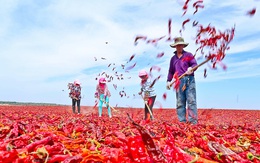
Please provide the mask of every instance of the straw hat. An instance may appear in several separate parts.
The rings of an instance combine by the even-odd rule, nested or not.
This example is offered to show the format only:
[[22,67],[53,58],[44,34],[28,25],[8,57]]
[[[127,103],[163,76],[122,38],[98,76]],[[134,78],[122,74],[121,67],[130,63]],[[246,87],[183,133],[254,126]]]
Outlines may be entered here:
[[177,47],[175,46],[177,45],[184,45],[184,47],[187,47],[188,45],[189,44],[183,41],[185,40],[181,37],[177,37],[174,39],[174,43],[169,45],[173,48]]

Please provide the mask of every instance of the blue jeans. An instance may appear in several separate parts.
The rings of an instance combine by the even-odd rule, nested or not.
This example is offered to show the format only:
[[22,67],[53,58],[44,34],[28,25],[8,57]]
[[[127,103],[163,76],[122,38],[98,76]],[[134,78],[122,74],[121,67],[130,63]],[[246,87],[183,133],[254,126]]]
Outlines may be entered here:
[[104,101],[108,110],[108,113],[109,117],[112,117],[110,108],[108,104],[109,104],[109,98],[107,95],[105,99],[104,97],[104,94],[101,94],[99,98],[99,117],[103,116],[102,115],[102,108]]
[[[191,123],[196,124],[198,120],[197,106],[196,97],[196,91],[195,80],[194,76],[184,76],[184,77],[180,79],[180,86],[178,90],[176,91],[177,105],[176,110],[177,108],[177,115],[180,122],[186,122],[186,110],[188,113],[188,121]],[[186,109],[186,102],[188,106],[187,111]]]

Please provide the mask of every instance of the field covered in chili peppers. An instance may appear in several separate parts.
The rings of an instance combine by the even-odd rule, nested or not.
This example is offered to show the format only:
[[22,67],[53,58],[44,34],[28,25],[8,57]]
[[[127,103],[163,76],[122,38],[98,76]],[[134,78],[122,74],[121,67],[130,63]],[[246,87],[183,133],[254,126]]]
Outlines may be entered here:
[[25,162],[68,162],[72,163],[83,162],[114,162],[128,163],[135,162],[139,163],[166,162],[205,162],[260,162],[260,115],[258,110],[232,110],[210,109],[199,109],[199,123],[195,125],[180,123],[177,120],[175,109],[154,109],[155,120],[151,121],[143,121],[143,109],[119,108],[114,108],[118,111],[113,111],[113,117],[109,119],[105,108],[103,111],[103,117],[97,117],[97,108],[87,107],[82,107],[82,114],[71,114],[71,106],[14,106],[2,105],[0,109],[0,161],[5,163],[10,162],[20,163]]

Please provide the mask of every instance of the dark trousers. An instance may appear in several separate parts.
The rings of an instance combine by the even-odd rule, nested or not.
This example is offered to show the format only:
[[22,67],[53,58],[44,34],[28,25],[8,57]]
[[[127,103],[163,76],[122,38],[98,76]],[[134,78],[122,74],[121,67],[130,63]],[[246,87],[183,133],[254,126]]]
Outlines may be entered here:
[[[148,113],[149,115],[150,113],[151,110],[151,112],[153,114],[153,107],[156,97],[157,96],[150,96],[152,97],[148,97],[147,104],[147,106],[145,103],[145,121],[148,117]],[[152,115],[150,115],[150,120],[151,119],[154,119],[153,115]],[[149,112],[149,108],[150,110]]]
[[74,114],[75,112],[75,106],[77,102],[77,104],[78,113],[80,113],[80,100],[72,99],[72,110]]

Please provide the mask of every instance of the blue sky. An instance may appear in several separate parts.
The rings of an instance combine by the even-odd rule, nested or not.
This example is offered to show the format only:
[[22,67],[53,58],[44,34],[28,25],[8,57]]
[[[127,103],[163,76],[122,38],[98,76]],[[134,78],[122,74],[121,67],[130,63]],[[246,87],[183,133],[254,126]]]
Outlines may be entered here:
[[[97,0],[93,1],[79,0],[47,0],[43,1],[27,0],[23,1],[15,0],[0,0],[0,67],[1,71],[0,100],[5,101],[32,102],[40,102],[64,104],[72,104],[68,94],[67,83],[79,79],[82,84],[82,105],[94,105],[94,94],[98,75],[105,72],[115,78],[107,84],[112,94],[110,101],[111,106],[134,107],[143,107],[143,101],[137,94],[140,89],[140,80],[137,75],[139,70],[144,69],[148,71],[153,66],[161,67],[160,71],[154,71],[153,76],[162,76],[155,86],[157,94],[157,101],[154,107],[175,108],[175,90],[166,90],[166,80],[170,58],[172,57],[174,49],[170,48],[170,42],[163,39],[156,45],[147,44],[140,40],[136,46],[134,42],[136,35],[144,35],[151,39],[160,37],[168,34],[168,20],[172,19],[172,37],[180,36],[179,31],[182,27],[182,22],[188,18],[198,21],[205,26],[209,24],[222,31],[235,27],[235,36],[223,61],[227,67],[225,71],[219,65],[216,70],[211,70],[207,64],[202,66],[196,71],[197,99],[198,108],[250,109],[260,109],[259,100],[260,84],[260,27],[260,15],[258,11],[260,2],[252,0],[247,1],[241,0],[217,1],[210,0],[204,1],[204,8],[193,15],[194,9],[190,5],[187,13],[182,17],[184,0],[144,0],[140,1],[134,0],[121,1],[117,0]],[[184,49],[193,53],[198,48],[194,40],[197,28],[192,27],[192,23],[187,23],[181,34],[190,45]],[[254,16],[249,16],[245,13],[256,7],[256,12]],[[136,66],[127,72],[122,68],[122,64],[130,68],[135,62]],[[116,80],[115,71],[123,76],[124,80]],[[164,56],[156,59],[156,54],[164,52]],[[120,97],[120,91],[124,91],[127,96]],[[203,76],[205,67],[207,70],[207,78]],[[167,99],[162,98],[163,93],[167,93]],[[128,63],[132,55],[136,56]],[[198,64],[204,60],[198,58]],[[113,85],[117,86],[116,90]]]

